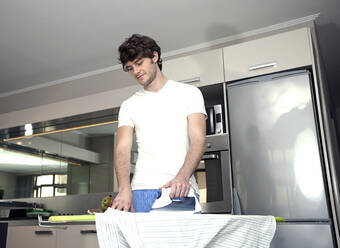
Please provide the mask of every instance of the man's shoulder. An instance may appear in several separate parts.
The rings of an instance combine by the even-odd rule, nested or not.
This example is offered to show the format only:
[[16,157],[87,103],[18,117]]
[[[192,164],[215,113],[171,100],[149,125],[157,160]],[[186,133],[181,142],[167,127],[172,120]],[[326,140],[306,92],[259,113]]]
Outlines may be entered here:
[[176,81],[172,80],[170,80],[168,81],[172,84],[173,88],[181,89],[183,90],[194,91],[198,89],[199,88],[195,86],[190,84]]
[[139,97],[143,96],[143,92],[144,91],[140,90],[136,92],[132,95],[124,100],[123,103],[127,104],[131,104],[135,102]]

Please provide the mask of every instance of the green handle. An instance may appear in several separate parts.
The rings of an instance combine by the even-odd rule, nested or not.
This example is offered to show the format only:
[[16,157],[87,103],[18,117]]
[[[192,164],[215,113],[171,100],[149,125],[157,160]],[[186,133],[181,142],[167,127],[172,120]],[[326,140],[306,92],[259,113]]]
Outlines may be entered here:
[[53,216],[49,217],[48,221],[51,222],[57,222],[74,221],[95,221],[95,215],[69,215],[67,216]]
[[[47,219],[51,222],[57,222],[74,221],[95,221],[95,215],[71,215],[67,216],[52,216]],[[276,222],[283,222],[286,220],[282,217],[275,217]]]
[[286,220],[282,217],[275,217],[276,222],[283,222]]

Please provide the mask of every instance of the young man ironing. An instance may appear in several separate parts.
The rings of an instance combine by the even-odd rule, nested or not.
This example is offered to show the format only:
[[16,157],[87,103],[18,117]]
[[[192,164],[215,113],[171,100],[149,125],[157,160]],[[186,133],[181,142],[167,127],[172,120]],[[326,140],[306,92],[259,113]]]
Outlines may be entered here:
[[[203,97],[199,89],[190,85],[168,80],[162,72],[161,49],[154,40],[149,37],[135,34],[126,40],[119,48],[120,60],[123,66],[124,71],[129,72],[143,88],[122,103],[119,115],[119,120],[115,153],[115,168],[118,180],[119,191],[113,202],[112,207],[117,210],[141,212],[149,212],[156,200],[160,197],[162,189],[168,189],[170,199],[185,199],[189,196],[196,196],[198,192],[198,187],[193,174],[205,150],[205,110]],[[132,181],[130,185],[130,154],[134,130],[136,134],[138,149],[138,157]],[[181,201],[174,203],[174,208],[182,209]],[[199,204],[196,199],[195,205]]]

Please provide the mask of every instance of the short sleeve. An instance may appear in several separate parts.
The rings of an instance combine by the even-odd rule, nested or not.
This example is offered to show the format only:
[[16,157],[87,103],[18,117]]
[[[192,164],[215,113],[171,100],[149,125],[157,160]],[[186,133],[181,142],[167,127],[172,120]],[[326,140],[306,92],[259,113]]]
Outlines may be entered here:
[[118,127],[125,126],[129,126],[134,127],[134,123],[133,122],[131,109],[129,108],[129,104],[125,101],[124,101],[121,106],[119,111],[118,122]]
[[207,115],[204,103],[204,99],[202,94],[200,90],[196,87],[192,87],[189,95],[188,98],[187,115],[189,115],[195,113],[201,113],[205,115]]

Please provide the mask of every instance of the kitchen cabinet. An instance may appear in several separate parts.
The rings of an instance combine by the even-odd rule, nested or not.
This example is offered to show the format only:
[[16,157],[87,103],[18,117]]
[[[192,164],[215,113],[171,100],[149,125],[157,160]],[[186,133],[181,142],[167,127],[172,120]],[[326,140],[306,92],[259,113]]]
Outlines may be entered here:
[[310,30],[307,28],[303,28],[295,30],[277,34],[225,47],[223,51],[226,81],[231,81],[280,71],[312,65],[312,54]]
[[185,56],[164,61],[163,64],[163,72],[167,78],[177,81],[179,81],[191,83],[196,86],[202,86],[206,85],[219,83],[224,82],[223,65],[222,49],[214,49],[216,50],[211,50],[192,55]]
[[93,223],[92,225],[69,225],[68,224],[67,229],[63,229],[57,230],[56,247],[59,248],[71,248],[75,247],[90,248],[94,248],[99,247],[96,231],[96,227]]
[[0,247],[6,247],[7,238],[8,224],[9,223],[1,223],[0,221]]
[[47,247],[52,248],[56,248],[56,230],[52,229],[42,228],[35,226],[8,226],[7,243],[7,248],[31,247],[38,248],[45,248]]
[[90,248],[94,248],[99,247],[96,231],[95,224],[89,225],[64,225],[65,229],[53,228],[43,228],[35,226],[8,226],[7,244],[7,248],[29,247],[40,248],[71,248],[75,247]]

